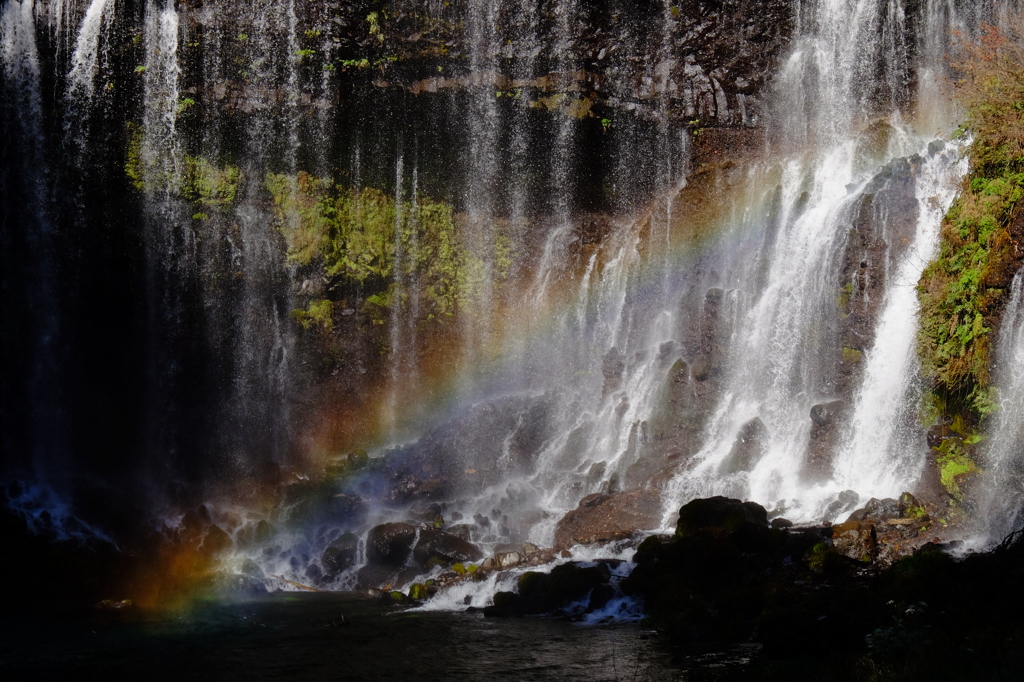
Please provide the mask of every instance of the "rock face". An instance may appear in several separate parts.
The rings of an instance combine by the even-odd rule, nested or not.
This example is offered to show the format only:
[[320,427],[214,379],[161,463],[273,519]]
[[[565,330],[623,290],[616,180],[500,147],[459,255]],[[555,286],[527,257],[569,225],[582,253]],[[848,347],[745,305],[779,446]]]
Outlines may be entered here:
[[845,423],[844,418],[847,412],[845,401],[836,400],[830,402],[814,405],[810,411],[811,424],[810,438],[803,476],[808,483],[817,483],[830,479],[833,471],[833,456]]
[[759,418],[755,418],[742,425],[729,454],[720,466],[719,473],[724,476],[744,471],[751,471],[765,454],[765,442],[768,435],[767,428]]
[[587,544],[604,543],[628,537],[637,531],[657,528],[661,522],[660,493],[656,490],[636,489],[612,495],[596,493],[583,498],[576,509],[569,512],[558,522],[555,535],[555,545],[558,549],[570,547],[574,544]]

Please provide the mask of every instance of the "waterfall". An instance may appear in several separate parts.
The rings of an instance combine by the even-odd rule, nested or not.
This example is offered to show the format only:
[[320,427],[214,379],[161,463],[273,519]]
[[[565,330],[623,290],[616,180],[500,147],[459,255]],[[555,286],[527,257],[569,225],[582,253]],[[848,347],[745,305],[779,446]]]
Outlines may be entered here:
[[[927,452],[917,417],[916,282],[936,250],[939,226],[965,171],[962,143],[941,142],[956,118],[941,82],[952,28],[970,33],[1006,2],[969,3],[962,0],[796,0],[765,5],[785,26],[726,27],[751,43],[726,60],[709,42],[727,40],[680,4],[640,3],[637,7],[554,0],[399,3],[368,15],[347,6],[268,0],[246,4],[115,0],[6,1],[0,13],[4,131],[21,142],[21,152],[5,151],[4,187],[26,207],[3,208],[19,225],[26,281],[20,285],[31,343],[24,385],[34,409],[63,419],[58,341],[66,338],[64,310],[42,304],[59,298],[63,262],[86,271],[88,258],[58,244],[57,223],[67,234],[92,234],[116,212],[119,227],[108,239],[143,256],[116,261],[143,280],[138,323],[147,375],[131,399],[145,403],[143,478],[173,480],[178,468],[240,497],[264,467],[275,495],[280,480],[321,477],[328,464],[352,449],[366,449],[379,471],[412,460],[423,478],[448,485],[437,497],[465,518],[479,519],[475,537],[487,549],[524,540],[550,546],[557,522],[587,495],[643,489],[660,498],[667,529],[680,505],[697,496],[728,494],[783,509],[795,521],[831,521],[850,511],[839,495],[851,489],[862,499],[895,495],[915,485]],[[290,240],[299,237],[343,249],[339,234],[365,227],[333,220],[342,202],[369,190],[388,216],[359,278],[351,262],[328,272],[325,251],[302,260]],[[438,276],[424,261],[430,239],[420,207],[445,211],[446,271]],[[369,509],[358,522],[317,512],[354,532],[381,518],[400,518],[402,502]],[[995,429],[1015,435],[1011,369],[1000,375],[1005,408]],[[33,422],[41,450],[59,451],[61,429]],[[314,553],[323,537],[293,530],[295,556]],[[90,189],[125,186],[116,210],[89,195]],[[1011,436],[993,436],[992,462],[1011,461]],[[716,18],[751,3],[707,3]],[[90,153],[69,154],[55,129]],[[72,121],[89,121],[83,137],[68,136]],[[273,194],[271,175],[294,203]],[[1011,339],[1016,311],[1000,338]],[[999,363],[1014,364],[1001,344]]]
[[[67,369],[62,365],[64,340],[59,307],[56,303],[58,276],[58,238],[50,189],[52,178],[47,160],[40,59],[36,44],[35,3],[27,0],[6,3],[0,10],[0,69],[9,98],[0,109],[0,132],[6,141],[0,157],[0,185],[6,195],[24,197],[23,203],[4,200],[0,238],[6,252],[2,267],[22,280],[11,288],[16,293],[10,306],[4,306],[2,325],[6,330],[23,329],[27,339],[23,347],[5,333],[0,352],[6,357],[13,355],[18,369],[5,379],[4,390],[25,396],[27,426],[18,425],[16,419],[5,420],[4,448],[10,453],[10,461],[20,475],[29,475],[37,483],[65,494],[73,477],[69,467],[66,397],[61,387]],[[54,490],[45,489],[27,493],[53,499]],[[25,431],[25,441],[18,440],[20,433]]]
[[[72,60],[72,68],[68,75],[68,93],[70,98],[82,97],[88,99],[92,97],[95,85],[95,79],[98,72],[101,47],[101,36],[104,25],[116,9],[116,0],[112,4],[111,0],[93,0],[89,6],[80,28]],[[110,13],[107,7],[111,4]]]
[[1003,314],[994,356],[995,382],[998,392],[998,408],[989,425],[990,440],[982,446],[984,454],[981,490],[978,496],[978,516],[984,529],[977,543],[991,546],[1019,527],[1024,506],[1024,458],[1021,447],[1024,430],[1024,277],[1019,273],[1014,277],[1009,302]]

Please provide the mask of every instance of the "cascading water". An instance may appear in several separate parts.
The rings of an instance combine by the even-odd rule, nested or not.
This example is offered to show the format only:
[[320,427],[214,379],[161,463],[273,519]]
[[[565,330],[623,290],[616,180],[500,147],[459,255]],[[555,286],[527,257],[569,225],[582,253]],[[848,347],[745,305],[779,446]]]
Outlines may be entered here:
[[101,33],[105,23],[110,18],[107,9],[112,0],[96,0],[90,4],[82,23],[72,59],[72,69],[68,75],[69,85],[69,96],[88,99],[92,96],[99,67],[101,43]]
[[985,453],[982,492],[979,496],[978,509],[983,528],[976,542],[981,545],[995,544],[1020,526],[1024,493],[1024,460],[1021,456],[1021,438],[1024,427],[1024,284],[1022,276],[1019,272],[1014,278],[1009,302],[1003,316],[995,356],[996,377],[995,381],[998,391],[998,409],[989,428],[991,440],[985,444]]

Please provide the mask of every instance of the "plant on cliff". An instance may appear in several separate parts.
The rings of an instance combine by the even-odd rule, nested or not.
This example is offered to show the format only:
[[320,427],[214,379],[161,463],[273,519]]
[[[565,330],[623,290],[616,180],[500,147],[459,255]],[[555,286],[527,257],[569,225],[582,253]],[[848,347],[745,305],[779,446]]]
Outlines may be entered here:
[[970,151],[971,167],[960,196],[948,213],[941,230],[939,257],[925,269],[919,288],[921,307],[920,354],[925,372],[931,378],[934,391],[948,414],[960,415],[976,426],[996,406],[990,394],[989,357],[992,331],[1004,305],[1009,285],[1022,260],[1017,243],[1022,234],[1020,198],[1024,197],[1024,14],[1017,14],[1002,31],[989,25],[977,41],[961,40],[961,59],[953,65],[961,76],[956,82],[957,96],[965,110],[964,130],[972,136]]
[[[364,310],[374,322],[384,323],[392,306],[407,304],[411,294],[419,297],[427,319],[449,317],[471,304],[483,289],[482,281],[486,274],[486,260],[464,246],[451,205],[419,197],[416,201],[400,201],[374,188],[350,189],[337,184],[331,178],[317,178],[301,171],[297,176],[269,174],[265,183],[274,201],[279,226],[286,239],[288,260],[298,266],[316,269],[331,289],[357,288],[365,295]],[[493,263],[498,280],[506,277],[515,259],[508,236],[499,234],[487,259]],[[296,311],[295,318],[307,325],[313,322],[308,309]]]

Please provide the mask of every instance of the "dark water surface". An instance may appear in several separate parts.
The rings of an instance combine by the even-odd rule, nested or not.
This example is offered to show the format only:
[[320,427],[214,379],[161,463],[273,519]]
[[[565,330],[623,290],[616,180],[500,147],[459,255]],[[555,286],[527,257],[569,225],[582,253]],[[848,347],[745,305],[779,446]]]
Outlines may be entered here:
[[692,656],[682,663],[661,647],[653,633],[635,624],[591,626],[544,618],[486,619],[479,613],[445,613],[398,610],[359,595],[336,593],[279,593],[241,600],[210,600],[173,615],[156,616],[109,614],[91,615],[73,622],[5,617],[0,623],[0,677],[8,679],[76,679],[275,680],[286,679],[341,680],[688,680],[687,667],[735,668],[742,663],[742,655],[713,655],[702,662]]

